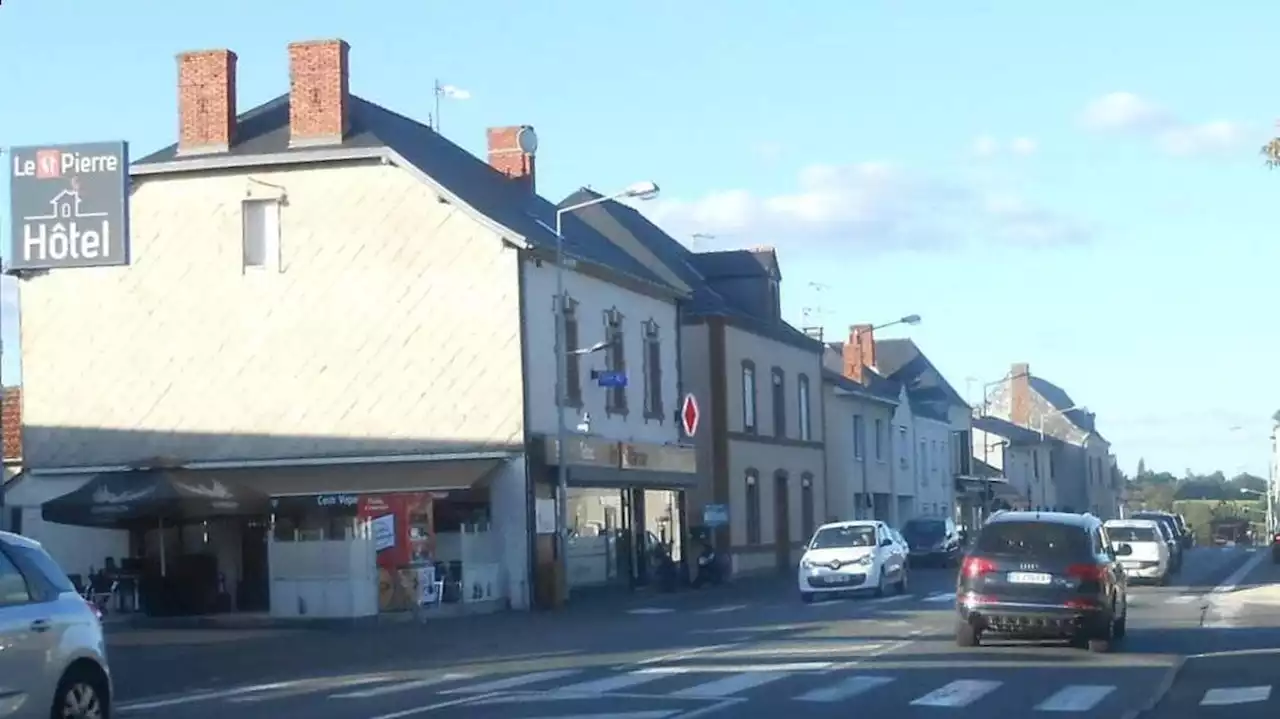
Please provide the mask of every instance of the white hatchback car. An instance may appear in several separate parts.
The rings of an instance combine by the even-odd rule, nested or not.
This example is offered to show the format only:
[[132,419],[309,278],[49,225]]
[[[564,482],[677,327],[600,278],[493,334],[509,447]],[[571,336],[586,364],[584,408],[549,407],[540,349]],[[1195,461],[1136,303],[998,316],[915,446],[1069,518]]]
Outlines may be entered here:
[[900,593],[906,593],[908,581],[907,552],[902,544],[895,539],[890,528],[881,521],[861,520],[826,524],[819,527],[809,542],[800,563],[798,584],[802,599],[809,603],[819,596],[870,589],[878,596],[884,596],[891,588]]
[[1157,521],[1148,519],[1126,519],[1124,520],[1109,520],[1104,523],[1104,530],[1113,549],[1118,549],[1122,544],[1132,547],[1132,552],[1121,557],[1120,562],[1128,578],[1153,580],[1162,585],[1168,582],[1172,565],[1172,551]]
[[110,714],[112,688],[101,623],[96,609],[77,592],[70,580],[37,541],[0,531],[0,650],[0,719],[47,719],[51,716],[70,719],[107,719]]

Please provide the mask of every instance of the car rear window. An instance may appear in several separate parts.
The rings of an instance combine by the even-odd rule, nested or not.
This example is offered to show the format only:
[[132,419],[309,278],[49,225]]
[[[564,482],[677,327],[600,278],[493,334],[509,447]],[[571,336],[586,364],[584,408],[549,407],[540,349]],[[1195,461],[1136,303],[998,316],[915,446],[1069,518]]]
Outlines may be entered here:
[[1180,531],[1175,521],[1170,517],[1163,515],[1156,515],[1137,514],[1133,515],[1133,519],[1142,519],[1155,521],[1161,524],[1165,529],[1169,531],[1171,535],[1178,535]]
[[1155,528],[1151,527],[1113,526],[1108,526],[1106,530],[1109,537],[1112,542],[1155,542],[1160,540],[1157,536]]
[[984,555],[998,555],[1067,560],[1084,557],[1090,554],[1089,543],[1086,533],[1078,527],[1046,522],[998,522],[984,526],[975,545],[976,553]]
[[939,520],[911,520],[906,523],[902,531],[905,536],[918,539],[941,539],[945,534],[945,525],[943,521]]
[[60,566],[43,550],[22,546],[10,546],[9,551],[16,557],[20,564],[33,568],[40,573],[48,585],[60,593],[75,592],[75,587]]

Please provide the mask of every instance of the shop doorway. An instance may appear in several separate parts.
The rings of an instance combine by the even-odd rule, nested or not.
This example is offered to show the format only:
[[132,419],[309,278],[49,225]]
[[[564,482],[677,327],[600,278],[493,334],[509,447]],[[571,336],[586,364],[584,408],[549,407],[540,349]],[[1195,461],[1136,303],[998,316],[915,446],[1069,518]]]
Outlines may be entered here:
[[236,607],[239,611],[252,612],[260,612],[269,610],[269,587],[270,583],[267,542],[269,523],[264,517],[247,521],[241,529],[241,579],[237,587]]
[[788,573],[792,570],[789,489],[789,478],[786,473],[779,471],[774,477],[775,498],[774,502],[775,514],[774,522],[775,530],[776,563],[779,572]]

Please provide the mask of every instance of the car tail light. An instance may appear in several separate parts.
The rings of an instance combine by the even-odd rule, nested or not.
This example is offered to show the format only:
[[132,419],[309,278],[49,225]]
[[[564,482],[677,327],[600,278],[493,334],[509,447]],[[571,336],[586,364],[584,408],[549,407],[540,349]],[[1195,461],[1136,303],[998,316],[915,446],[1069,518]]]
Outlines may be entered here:
[[1280,533],[1276,533],[1273,539],[1273,542],[1278,543],[1280,543]]
[[1069,599],[1064,604],[1067,608],[1074,609],[1092,609],[1097,608],[1097,601],[1090,599]]
[[966,557],[963,563],[961,571],[963,575],[971,578],[994,572],[997,570],[995,563],[988,559],[977,557]]
[[1084,582],[1099,582],[1103,581],[1105,574],[1105,570],[1102,566],[1094,564],[1078,564],[1068,566],[1065,572],[1066,575]]

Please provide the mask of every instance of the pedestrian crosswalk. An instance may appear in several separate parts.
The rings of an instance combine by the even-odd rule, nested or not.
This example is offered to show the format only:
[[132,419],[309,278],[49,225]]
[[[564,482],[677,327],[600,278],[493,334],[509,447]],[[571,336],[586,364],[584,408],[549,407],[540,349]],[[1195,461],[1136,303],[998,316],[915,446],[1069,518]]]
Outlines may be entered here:
[[[472,676],[464,674],[392,674],[282,682],[145,701],[128,702],[116,708],[121,715],[162,715],[183,704],[196,704],[264,707],[270,701],[297,700],[309,695],[313,701],[349,703],[353,701],[396,698],[416,701],[431,696],[465,706],[470,697],[479,703],[503,696],[531,701],[642,699],[716,702],[726,700],[794,703],[799,707],[835,706],[848,701],[886,711],[909,707],[979,710],[987,701],[998,712],[1084,713],[1097,710],[1117,693],[1118,686],[1092,683],[1047,685],[1006,676],[965,677],[963,669],[925,674],[918,672],[860,671],[858,667],[820,660],[748,664],[683,664],[639,665],[629,668],[564,668],[502,675]],[[1205,697],[1208,704],[1240,701],[1241,692]]]
[[1246,704],[1255,704],[1268,701],[1273,693],[1271,685],[1224,687],[1208,689],[1200,701],[1200,706],[1230,706]]

